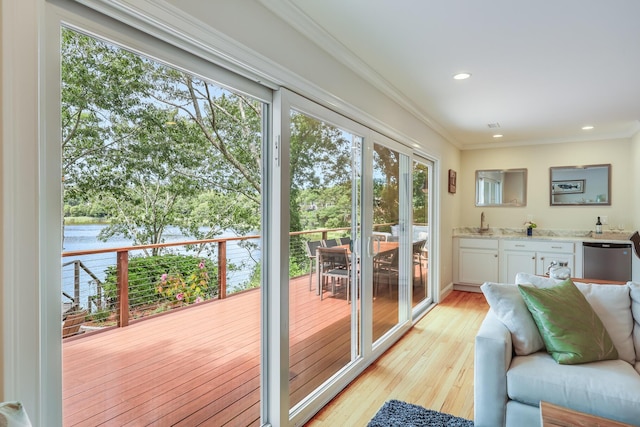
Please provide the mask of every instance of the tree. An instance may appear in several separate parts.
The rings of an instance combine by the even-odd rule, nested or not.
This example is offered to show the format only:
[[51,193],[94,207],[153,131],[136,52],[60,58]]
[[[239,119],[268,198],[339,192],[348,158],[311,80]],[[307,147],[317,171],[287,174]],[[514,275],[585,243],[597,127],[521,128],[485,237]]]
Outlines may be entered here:
[[[98,201],[108,213],[111,223],[102,235],[103,240],[117,233],[132,238],[136,244],[159,243],[168,225],[178,226],[184,234],[198,238],[212,237],[230,228],[242,233],[259,228],[261,143],[262,125],[260,102],[222,89],[206,81],[71,30],[63,29],[62,65],[63,169],[65,180],[65,197],[75,200]],[[210,227],[206,233],[201,232],[205,217]]]

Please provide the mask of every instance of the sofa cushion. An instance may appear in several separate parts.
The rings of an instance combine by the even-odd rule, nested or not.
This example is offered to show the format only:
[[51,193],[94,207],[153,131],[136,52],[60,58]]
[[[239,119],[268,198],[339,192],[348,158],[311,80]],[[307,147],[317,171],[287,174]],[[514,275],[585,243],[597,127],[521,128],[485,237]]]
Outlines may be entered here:
[[[640,319],[640,284],[637,284],[636,293],[636,312],[632,317],[632,301],[633,295],[630,295],[630,286],[593,284],[583,283],[576,281],[575,284],[587,299],[607,330],[618,352],[619,358],[633,365],[637,359],[635,350],[640,342],[640,324],[634,328],[634,319]],[[549,287],[562,281],[519,272],[516,276],[516,284],[532,284],[538,287]]]
[[640,363],[640,282],[633,282],[631,281],[626,284],[630,291],[631,305],[631,309],[633,317],[634,326],[633,327],[633,341],[635,349],[637,349],[636,361]]
[[22,404],[16,401],[12,401],[8,402],[4,402],[0,403],[0,426],[7,427],[31,427],[32,425],[26,412]]
[[600,360],[618,359],[618,353],[604,325],[584,296],[571,280],[567,279],[553,288],[539,289],[532,286],[518,285],[519,290],[540,332],[547,350],[559,364],[572,364],[585,363]]
[[547,353],[539,352],[531,355],[514,357],[510,369],[507,374],[507,390],[509,398],[524,403],[535,406],[542,400],[576,410],[636,425],[640,419],[640,377],[629,364],[621,360],[603,361],[577,365],[558,365]]
[[636,356],[633,339],[633,328],[634,322],[631,310],[631,300],[628,286],[575,283],[575,284],[585,297],[602,322],[610,336],[618,352],[618,357],[632,365],[636,362]]
[[516,285],[487,282],[481,286],[481,290],[495,315],[509,330],[511,334],[514,350],[516,355],[525,355],[533,353],[544,348],[544,343],[532,316],[525,304]]

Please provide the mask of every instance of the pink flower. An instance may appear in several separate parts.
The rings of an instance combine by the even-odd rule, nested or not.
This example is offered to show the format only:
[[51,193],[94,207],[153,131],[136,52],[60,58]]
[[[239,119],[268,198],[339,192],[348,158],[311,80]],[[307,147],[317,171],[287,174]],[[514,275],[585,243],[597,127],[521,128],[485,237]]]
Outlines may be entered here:
[[201,260],[199,264],[199,268],[202,269],[206,266],[205,265],[204,260]]
[[181,293],[176,294],[176,299],[180,301],[182,301],[184,298],[184,293],[181,292]]
[[195,303],[199,303],[203,301],[203,299],[199,296],[195,299]]
[[163,275],[162,273],[161,280],[164,284],[165,281],[166,283],[167,275],[165,272]]

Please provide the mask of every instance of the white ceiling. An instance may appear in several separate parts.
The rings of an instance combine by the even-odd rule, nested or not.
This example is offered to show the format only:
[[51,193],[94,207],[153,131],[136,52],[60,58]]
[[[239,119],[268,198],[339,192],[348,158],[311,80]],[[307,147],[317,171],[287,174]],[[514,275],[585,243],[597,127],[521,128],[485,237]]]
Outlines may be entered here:
[[[285,19],[332,54],[401,102],[453,143],[464,149],[528,143],[545,143],[631,137],[640,127],[640,0],[329,0],[261,0],[262,4]],[[463,71],[473,74],[469,80],[455,81],[451,76]],[[499,123],[500,129],[489,129],[489,123]],[[587,132],[580,128],[590,124],[595,128]],[[504,134],[502,139],[493,138],[494,133]]]

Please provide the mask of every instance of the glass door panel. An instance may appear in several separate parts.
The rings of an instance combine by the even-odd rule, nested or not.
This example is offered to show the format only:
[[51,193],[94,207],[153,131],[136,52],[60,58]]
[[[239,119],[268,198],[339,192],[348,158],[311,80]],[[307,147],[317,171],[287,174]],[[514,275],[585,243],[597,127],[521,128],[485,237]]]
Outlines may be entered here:
[[356,315],[359,311],[358,271],[359,267],[357,252],[358,229],[359,165],[358,157],[362,138],[338,127],[295,110],[290,111],[290,197],[289,320],[289,380],[290,408],[294,407],[349,364],[359,355]]
[[429,281],[429,247],[430,243],[429,186],[430,167],[426,164],[414,159],[413,166],[412,207],[413,213],[412,246],[413,283],[411,295],[412,305],[414,308],[425,301],[430,301],[432,298]]
[[404,263],[400,261],[401,248],[406,242],[406,234],[401,229],[400,207],[401,175],[401,153],[381,144],[375,143],[373,149],[373,166],[372,170],[373,182],[373,225],[371,242],[373,257],[373,295],[374,299],[372,313],[373,323],[372,334],[373,342],[377,341],[398,324],[400,319],[400,310],[401,278],[405,277],[402,270]]
[[[148,57],[71,29],[61,28],[61,106],[62,162],[65,215],[61,282],[63,287],[61,320],[66,325],[62,339],[62,397],[64,425],[96,425],[107,419],[110,425],[173,425],[179,422],[189,425],[259,424],[261,417],[261,278],[263,166],[261,157],[268,105],[257,98],[198,76],[200,63],[193,58],[183,68],[195,68],[192,74],[152,58],[177,55],[166,45],[161,55],[151,50]],[[96,224],[76,223],[79,216],[95,218]],[[96,350],[95,331],[111,328],[100,334],[102,345]],[[222,77],[209,64],[205,65],[214,78]],[[143,317],[148,320],[128,326]]]

